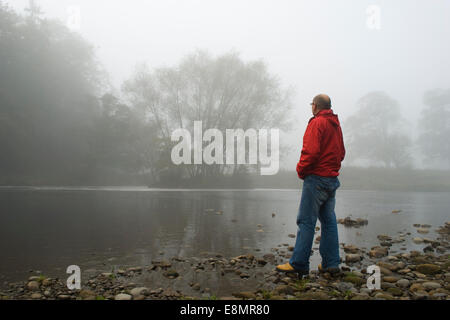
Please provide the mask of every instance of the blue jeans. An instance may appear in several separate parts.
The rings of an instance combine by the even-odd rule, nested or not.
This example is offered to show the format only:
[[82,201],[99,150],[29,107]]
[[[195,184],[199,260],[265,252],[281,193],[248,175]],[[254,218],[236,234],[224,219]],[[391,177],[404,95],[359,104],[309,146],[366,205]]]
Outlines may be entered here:
[[309,270],[309,260],[311,253],[317,219],[321,222],[321,237],[319,251],[322,258],[322,268],[331,268],[338,267],[340,262],[339,251],[338,233],[335,212],[335,194],[340,184],[338,177],[323,177],[315,175],[308,175],[304,180],[300,205],[297,220],[298,230],[293,254],[290,260],[290,264],[297,270]]

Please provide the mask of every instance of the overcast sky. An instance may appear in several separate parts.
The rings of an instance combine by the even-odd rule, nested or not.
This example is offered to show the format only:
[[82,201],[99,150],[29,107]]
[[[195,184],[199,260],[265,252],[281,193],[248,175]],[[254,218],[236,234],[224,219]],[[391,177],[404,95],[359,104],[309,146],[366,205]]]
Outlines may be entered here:
[[[342,121],[356,110],[355,104],[358,98],[371,91],[380,90],[385,91],[399,102],[406,119],[416,126],[420,111],[423,107],[422,98],[424,92],[429,89],[450,87],[450,0],[421,1],[403,0],[370,1],[362,0],[347,1],[225,0],[39,0],[39,4],[47,17],[52,17],[68,21],[68,6],[80,7],[81,17],[80,33],[97,47],[97,55],[110,74],[112,82],[117,88],[129,76],[138,62],[147,62],[150,67],[170,66],[178,63],[182,57],[196,49],[207,49],[213,54],[222,54],[234,50],[239,52],[244,60],[262,59],[268,64],[270,72],[279,76],[284,86],[292,86],[296,92],[294,103],[298,124],[288,141],[293,145],[298,144],[298,149],[283,162],[291,169],[299,158],[302,136],[311,113],[309,103],[317,93],[328,93],[331,97],[334,110]],[[21,12],[28,4],[28,0],[10,0],[5,2]],[[380,20],[367,8],[372,5],[380,9]],[[410,134],[415,138],[415,128],[411,127]]]

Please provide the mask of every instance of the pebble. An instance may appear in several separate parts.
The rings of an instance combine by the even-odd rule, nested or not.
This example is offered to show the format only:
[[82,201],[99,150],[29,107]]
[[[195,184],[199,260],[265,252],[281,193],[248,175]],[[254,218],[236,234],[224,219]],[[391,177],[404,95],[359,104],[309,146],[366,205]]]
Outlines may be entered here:
[[117,294],[114,299],[117,300],[131,300],[132,298],[132,296],[128,294],[120,293],[122,294]]
[[422,282],[422,287],[426,289],[427,290],[432,290],[436,289],[441,288],[441,285],[439,283],[435,282],[424,282],[423,284]]
[[405,288],[409,287],[410,281],[406,279],[401,279],[397,281],[396,284],[398,287]]

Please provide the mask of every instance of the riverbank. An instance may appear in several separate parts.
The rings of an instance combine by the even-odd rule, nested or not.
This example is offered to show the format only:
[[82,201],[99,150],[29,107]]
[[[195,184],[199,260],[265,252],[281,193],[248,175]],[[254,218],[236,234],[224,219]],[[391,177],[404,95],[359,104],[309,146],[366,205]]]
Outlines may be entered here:
[[[176,257],[166,260],[155,260],[149,265],[118,268],[107,272],[96,270],[87,270],[82,274],[82,290],[68,290],[65,279],[54,278],[41,274],[32,276],[26,280],[9,284],[0,294],[0,299],[71,300],[143,300],[188,299],[236,299],[345,300],[414,300],[419,299],[450,300],[450,221],[436,230],[436,239],[418,237],[410,233],[400,233],[396,236],[378,235],[380,244],[369,249],[360,248],[352,244],[341,244],[343,252],[341,268],[342,272],[336,275],[311,270],[309,275],[300,279],[294,274],[286,274],[275,271],[275,266],[286,261],[294,247],[282,243],[268,253],[254,254],[246,254],[234,257],[225,257],[217,253],[202,253],[197,257]],[[367,289],[367,267],[374,264],[380,267],[381,275],[381,287],[377,290]],[[390,253],[390,249],[393,244],[406,241],[409,236],[414,242],[423,244],[422,251]],[[427,235],[430,231],[431,225],[414,225],[418,234]],[[223,290],[213,286],[220,283]]]
[[[73,180],[62,177],[29,178],[5,177],[0,178],[0,186],[24,186],[35,187],[44,186],[51,187],[66,186],[71,187],[84,186],[99,187],[108,186],[112,187],[143,186],[153,188],[172,188],[201,189],[205,188],[224,189],[252,189],[256,188],[279,189],[301,189],[303,181],[298,178],[294,169],[292,170],[280,170],[276,175],[264,176],[252,173],[243,173],[235,176],[229,175],[225,176],[199,177],[188,179],[181,179],[178,175],[157,181],[153,181],[148,175],[128,175],[124,173],[110,172],[103,174],[99,173],[91,176],[88,180]],[[341,190],[408,191],[450,192],[450,170],[444,170],[369,167],[368,168],[343,166],[340,171]]]

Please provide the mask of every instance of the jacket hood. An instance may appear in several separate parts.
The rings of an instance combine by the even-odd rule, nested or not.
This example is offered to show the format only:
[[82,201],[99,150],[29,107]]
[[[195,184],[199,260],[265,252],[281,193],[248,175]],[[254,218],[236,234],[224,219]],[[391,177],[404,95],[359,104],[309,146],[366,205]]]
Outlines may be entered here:
[[340,123],[337,115],[335,114],[334,113],[332,109],[328,109],[324,110],[320,110],[312,119],[316,118],[317,117],[323,117],[327,119],[329,121],[335,126],[337,127],[340,126]]

